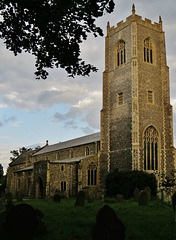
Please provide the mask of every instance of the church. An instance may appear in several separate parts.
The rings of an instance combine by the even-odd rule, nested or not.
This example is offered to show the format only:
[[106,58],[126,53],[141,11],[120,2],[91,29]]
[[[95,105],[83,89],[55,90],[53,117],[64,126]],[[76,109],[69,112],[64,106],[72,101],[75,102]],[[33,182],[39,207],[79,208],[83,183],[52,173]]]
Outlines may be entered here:
[[142,17],[135,13],[135,7],[133,4],[131,16],[127,17],[125,22],[121,21],[115,26],[110,26],[109,21],[107,24],[107,35],[105,39],[105,70],[103,74],[103,100],[101,114],[101,127],[100,132],[67,141],[49,145],[47,141],[45,146],[37,150],[25,152],[10,164],[7,173],[7,186],[6,191],[10,192],[14,195],[19,192],[28,197],[40,198],[52,196],[58,191],[63,193],[67,197],[75,196],[78,191],[85,190],[90,195],[96,197],[105,188],[105,180],[106,174],[116,168],[120,171],[140,170],[155,174],[159,184],[163,175],[167,176],[175,169],[176,151],[173,145],[173,118],[172,107],[170,103],[169,69],[167,65],[165,43],[165,34],[163,30],[161,17],[159,17],[159,22],[154,24],[148,19],[143,20]]

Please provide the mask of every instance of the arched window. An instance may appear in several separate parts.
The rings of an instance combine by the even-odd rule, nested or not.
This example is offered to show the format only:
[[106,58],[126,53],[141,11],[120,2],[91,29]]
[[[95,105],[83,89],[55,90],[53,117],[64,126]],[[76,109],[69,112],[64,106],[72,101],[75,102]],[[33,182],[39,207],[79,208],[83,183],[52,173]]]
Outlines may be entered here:
[[56,160],[60,160],[60,153],[58,153],[60,152],[56,153]]
[[117,67],[121,66],[122,64],[126,63],[126,55],[125,42],[123,40],[119,40],[118,44],[117,45],[117,53],[116,51],[117,57]]
[[145,130],[144,137],[144,170],[158,170],[158,138],[159,138],[157,130],[152,126],[150,126]]
[[73,149],[71,149],[70,152],[70,158],[73,158],[74,157],[73,153]]
[[61,181],[61,189],[62,193],[64,191],[66,191],[66,181]]
[[153,64],[153,54],[152,43],[150,38],[148,38],[144,40],[144,61],[149,63]]
[[96,185],[97,183],[97,168],[95,164],[93,163],[92,162],[89,166],[88,171],[88,185]]
[[64,169],[64,165],[61,165],[61,171],[62,171],[66,170]]
[[85,152],[86,157],[87,156],[90,155],[90,151],[89,147],[86,147]]

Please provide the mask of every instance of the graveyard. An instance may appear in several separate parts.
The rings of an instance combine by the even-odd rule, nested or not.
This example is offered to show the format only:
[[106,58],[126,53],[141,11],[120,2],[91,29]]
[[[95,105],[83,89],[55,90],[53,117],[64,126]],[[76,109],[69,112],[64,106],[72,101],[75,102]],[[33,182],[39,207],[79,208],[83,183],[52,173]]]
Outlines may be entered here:
[[[172,207],[170,203],[163,203],[159,198],[153,198],[145,204],[141,205],[133,199],[127,200],[112,198],[106,198],[103,200],[98,200],[90,201],[86,200],[83,204],[77,201],[73,198],[71,199],[62,199],[59,201],[55,201],[52,199],[24,199],[21,203],[13,199],[13,204],[17,205],[22,203],[26,203],[39,210],[43,213],[42,220],[46,228],[42,233],[42,231],[35,235],[35,240],[54,240],[58,239],[63,240],[92,240],[92,230],[96,220],[96,215],[100,208],[106,205],[110,206],[115,211],[116,215],[122,222],[126,229],[125,234],[125,239],[128,240],[158,240],[172,240],[176,239],[176,224],[174,220],[174,215]],[[5,209],[1,208],[1,212]]]

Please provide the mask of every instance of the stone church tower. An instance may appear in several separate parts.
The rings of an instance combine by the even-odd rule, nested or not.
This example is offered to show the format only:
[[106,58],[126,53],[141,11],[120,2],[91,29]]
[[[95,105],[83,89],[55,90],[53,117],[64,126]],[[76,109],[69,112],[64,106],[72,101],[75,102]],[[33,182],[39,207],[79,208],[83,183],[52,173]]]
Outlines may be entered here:
[[100,187],[104,186],[105,175],[110,171],[117,167],[120,171],[137,169],[156,173],[158,177],[163,174],[167,174],[175,168],[174,163],[173,131],[172,114],[172,107],[170,103],[169,76],[169,69],[166,62],[165,35],[162,28],[162,20],[159,16],[159,23],[152,24],[150,19],[142,20],[142,17],[135,14],[135,7],[133,4],[132,15],[127,18],[126,22],[120,21],[116,27],[110,27],[109,22],[107,25],[107,32],[105,50],[105,70],[103,74],[103,107],[101,111],[101,151],[99,156],[100,176]]

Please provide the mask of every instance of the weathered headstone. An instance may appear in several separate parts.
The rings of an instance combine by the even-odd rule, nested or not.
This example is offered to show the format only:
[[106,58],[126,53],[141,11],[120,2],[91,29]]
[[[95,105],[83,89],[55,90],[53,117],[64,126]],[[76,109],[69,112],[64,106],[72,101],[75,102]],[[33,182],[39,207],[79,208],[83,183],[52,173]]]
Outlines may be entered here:
[[57,192],[55,193],[53,198],[55,202],[60,202],[61,198],[59,192]]
[[20,191],[17,191],[16,194],[16,198],[17,202],[22,202],[23,201],[23,197]]
[[13,196],[10,192],[5,195],[6,203],[6,209],[9,210],[13,207]]
[[140,192],[138,188],[135,188],[134,192],[133,193],[134,197],[134,201],[137,202],[139,201],[139,192]]
[[105,193],[103,191],[101,194],[101,200],[104,204],[105,200]]
[[146,187],[145,190],[147,193],[147,198],[149,202],[151,199],[151,188],[150,187]]
[[31,206],[27,204],[21,204],[12,208],[7,215],[5,220],[3,232],[4,236],[4,239],[8,240],[13,239],[24,240],[32,240],[34,236],[35,231],[37,226],[37,221],[35,209]]
[[117,194],[116,197],[117,202],[123,202],[124,200],[123,195],[121,194]]
[[80,193],[79,191],[76,198],[75,207],[78,206],[84,206],[85,202],[86,195],[84,191],[80,191]]
[[148,199],[147,192],[145,190],[141,190],[139,194],[139,206],[142,206],[147,205]]
[[120,240],[124,240],[125,238],[125,231],[126,229],[124,225],[121,221],[116,215],[116,214],[113,209],[109,206],[108,205],[104,205],[98,212],[96,218],[96,222],[92,230],[93,239],[96,240],[116,240],[116,239]]

